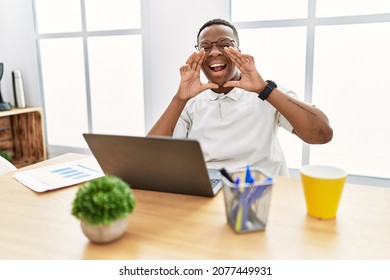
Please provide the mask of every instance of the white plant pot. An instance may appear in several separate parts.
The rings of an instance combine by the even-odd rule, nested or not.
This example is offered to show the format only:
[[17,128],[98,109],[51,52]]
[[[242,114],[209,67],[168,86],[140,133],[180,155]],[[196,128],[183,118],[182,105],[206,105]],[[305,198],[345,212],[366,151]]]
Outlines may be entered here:
[[89,239],[91,241],[95,243],[106,243],[111,242],[121,237],[125,232],[127,228],[128,222],[128,217],[125,217],[116,221],[109,225],[88,225],[86,221],[81,220],[81,227],[83,232]]

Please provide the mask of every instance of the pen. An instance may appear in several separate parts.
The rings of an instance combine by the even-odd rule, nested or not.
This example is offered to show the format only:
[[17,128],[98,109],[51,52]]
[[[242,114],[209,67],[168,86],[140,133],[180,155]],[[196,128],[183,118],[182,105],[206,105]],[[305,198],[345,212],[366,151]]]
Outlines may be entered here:
[[245,183],[247,183],[252,184],[254,181],[253,177],[251,176],[251,172],[250,167],[248,164],[246,167],[246,172]]
[[232,178],[229,174],[225,168],[222,168],[219,170],[222,175],[228,180],[232,183],[234,183],[233,179]]
[[247,165],[246,170],[245,182],[247,185],[245,189],[243,194],[242,205],[242,220],[241,229],[243,230],[247,229],[248,215],[248,209],[250,206],[250,198],[249,194],[252,189],[254,181],[254,179],[251,175],[250,165]]
[[236,214],[235,215],[235,222],[234,227],[236,231],[240,231],[247,228],[247,225],[246,227],[248,216],[247,218],[248,208],[248,196],[250,189],[250,184],[254,184],[254,180],[251,174],[250,167],[248,164],[246,168],[245,183],[245,187],[239,187],[238,189],[239,193],[238,206],[237,204],[238,209]]

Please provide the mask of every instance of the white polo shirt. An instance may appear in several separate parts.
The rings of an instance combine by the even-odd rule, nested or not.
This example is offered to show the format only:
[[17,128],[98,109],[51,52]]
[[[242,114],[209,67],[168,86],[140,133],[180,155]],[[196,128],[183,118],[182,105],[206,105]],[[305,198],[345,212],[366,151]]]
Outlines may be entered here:
[[[252,167],[258,167],[275,176],[279,175],[288,176],[288,171],[284,156],[277,137],[278,127],[283,127],[292,133],[292,126],[271,104],[258,98],[258,95],[239,88],[234,88],[227,94],[218,94],[209,89],[205,91],[188,101],[180,117],[173,133],[173,137],[195,139],[200,142],[208,168],[224,168],[231,170],[238,168],[243,168],[248,164]],[[295,93],[277,86],[284,92],[296,98]]]

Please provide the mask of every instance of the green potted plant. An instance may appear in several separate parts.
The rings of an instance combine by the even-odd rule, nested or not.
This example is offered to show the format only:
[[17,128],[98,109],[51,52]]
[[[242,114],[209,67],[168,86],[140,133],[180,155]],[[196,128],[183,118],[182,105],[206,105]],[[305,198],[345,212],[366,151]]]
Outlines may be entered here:
[[77,192],[72,205],[72,215],[81,221],[81,228],[85,235],[94,243],[105,243],[113,241],[117,239],[123,235],[127,228],[128,220],[128,215],[133,212],[136,204],[136,199],[129,185],[121,179],[115,176],[105,175],[105,176],[83,183]]

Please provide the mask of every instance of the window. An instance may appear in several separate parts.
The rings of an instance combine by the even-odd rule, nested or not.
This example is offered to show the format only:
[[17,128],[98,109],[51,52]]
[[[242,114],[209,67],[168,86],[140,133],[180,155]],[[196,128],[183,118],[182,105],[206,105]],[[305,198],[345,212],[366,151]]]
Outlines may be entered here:
[[57,38],[55,39],[40,39],[40,47],[43,85],[44,91],[45,116],[46,120],[48,142],[50,150],[50,145],[71,146],[81,146],[81,137],[82,133],[88,131],[88,117],[84,61],[83,44],[82,38]]
[[242,51],[254,56],[257,67],[265,79],[271,79],[283,84],[298,93],[301,98],[321,108],[328,116],[334,131],[334,138],[330,143],[323,145],[306,145],[286,132],[279,135],[293,176],[301,166],[307,164],[327,164],[342,167],[350,174],[349,180],[353,182],[368,182],[379,185],[388,185],[390,178],[388,167],[390,163],[390,135],[387,122],[390,116],[390,112],[387,108],[390,103],[388,91],[390,84],[388,77],[390,73],[390,37],[386,35],[390,33],[390,2],[386,0],[326,0],[294,1],[294,6],[287,0],[269,1],[231,0],[231,9],[232,21],[239,30]]
[[60,153],[64,150],[81,149],[88,148],[81,134],[87,132],[111,134],[145,135],[143,91],[142,41],[141,32],[141,0],[35,0],[35,13],[41,71],[48,146],[49,153],[54,154]]
[[[247,53],[255,56],[255,63],[264,78],[276,81],[282,81],[283,86],[292,89],[303,99],[305,80],[305,59],[306,31],[306,27],[279,27],[275,28],[264,28],[266,29],[257,28],[243,29],[239,31],[240,39],[240,48],[243,53]],[[302,146],[301,140],[296,137],[291,137],[289,132],[283,129],[279,129],[279,138],[283,146],[288,146],[288,149],[284,149],[285,156],[290,167],[298,168],[301,164]],[[267,40],[262,39],[267,37]]]
[[316,15],[319,17],[347,16],[376,14],[389,13],[390,11],[390,1],[386,0],[330,0],[316,0]]
[[[390,22],[384,23],[362,24],[327,26],[319,26],[316,31],[315,54],[314,59],[313,100],[314,104],[320,104],[331,120],[334,131],[334,138],[329,144],[322,146],[315,146],[311,148],[310,158],[312,163],[330,163],[345,166],[350,173],[367,176],[384,177],[389,177],[390,155],[390,133],[386,121],[390,119],[390,113],[389,109],[390,99],[388,92],[390,85],[389,77],[390,73],[390,41],[388,37],[380,34],[390,34]],[[333,44],[327,42],[338,42]]]
[[232,20],[236,22],[249,21],[258,21],[275,20],[297,18],[306,18],[307,14],[307,4],[308,0],[296,0],[292,1],[286,0],[271,0],[273,1],[265,0],[231,0],[232,12]]

